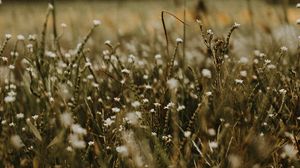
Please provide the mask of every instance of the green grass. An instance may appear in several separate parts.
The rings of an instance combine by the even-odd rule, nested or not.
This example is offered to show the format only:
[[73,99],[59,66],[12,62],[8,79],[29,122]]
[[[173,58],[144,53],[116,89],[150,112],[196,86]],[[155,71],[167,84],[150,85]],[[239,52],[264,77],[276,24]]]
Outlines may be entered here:
[[[182,18],[181,8],[175,8],[168,5],[158,7],[153,3],[153,9],[137,9],[125,3],[116,20],[110,19],[118,16],[99,12],[95,5],[80,6],[80,4],[58,4],[57,13],[58,36],[54,37],[52,23],[52,9],[33,8],[31,14],[24,11],[30,11],[30,7],[24,4],[9,12],[7,8],[1,9],[0,17],[8,17],[0,29],[3,34],[13,32],[12,38],[9,34],[3,35],[0,51],[0,167],[197,167],[299,167],[300,111],[300,70],[299,27],[293,22],[287,24],[283,22],[279,13],[269,14],[271,19],[262,22],[257,13],[266,13],[268,6],[262,8],[249,20],[233,15],[224,16],[214,9],[221,9],[219,3],[209,3],[210,11],[202,21],[194,22],[191,16],[187,17],[186,39],[182,40],[182,24],[165,14],[166,29],[169,42],[169,54],[167,49],[164,31],[160,18],[160,11],[168,9]],[[58,26],[63,22],[67,23],[66,29]],[[44,13],[30,20],[32,14]],[[183,40],[186,44],[185,58],[183,52]],[[99,26],[95,18],[100,18],[103,22]],[[22,19],[27,19],[31,26],[27,26]],[[235,10],[244,11],[238,7],[243,3],[237,5]],[[105,5],[98,9],[106,9]],[[234,20],[242,24],[234,24]]]

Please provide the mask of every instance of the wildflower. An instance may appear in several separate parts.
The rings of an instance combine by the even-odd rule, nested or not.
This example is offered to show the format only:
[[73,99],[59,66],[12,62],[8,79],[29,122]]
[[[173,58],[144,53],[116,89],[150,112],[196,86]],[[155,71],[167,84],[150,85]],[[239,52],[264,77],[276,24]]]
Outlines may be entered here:
[[243,80],[239,79],[235,79],[235,83],[238,84],[243,84]]
[[10,128],[11,127],[14,127],[16,125],[14,124],[16,123],[13,122],[9,123]]
[[132,107],[137,108],[142,104],[138,101],[135,101],[131,103]]
[[284,95],[285,95],[287,91],[284,89],[280,89],[279,92]]
[[11,70],[14,70],[15,68],[15,66],[14,65],[10,65],[7,67]]
[[297,3],[296,6],[296,8],[300,8],[300,3]]
[[19,119],[23,119],[24,118],[24,114],[22,113],[18,113],[17,115],[16,113],[16,118]]
[[161,55],[160,54],[156,54],[155,57],[155,59],[161,59]]
[[124,156],[128,156],[128,148],[127,147],[123,145],[124,146],[120,146],[116,147],[116,151],[119,153]]
[[185,131],[184,134],[185,137],[187,138],[191,136],[191,131]]
[[95,27],[99,26],[101,23],[101,21],[99,20],[93,20],[93,23]]
[[208,69],[203,69],[202,72],[201,72],[203,76],[207,78],[211,78],[212,76],[211,71]]
[[109,40],[107,40],[103,43],[106,45],[111,45],[111,41]]
[[211,96],[212,94],[213,93],[209,91],[205,93],[207,97],[208,96]]
[[181,111],[185,109],[185,106],[183,105],[179,106],[178,105],[177,111]]
[[240,71],[240,75],[243,77],[247,77],[247,71]]
[[13,146],[17,149],[19,149],[25,146],[19,135],[14,135],[10,137],[10,141]]
[[69,137],[69,141],[72,147],[76,148],[81,149],[86,147],[86,145],[85,141],[81,140],[79,136],[77,135],[79,134],[70,134]]
[[272,63],[271,62],[271,60],[267,59],[264,60],[266,64]]
[[115,121],[110,118],[106,118],[108,119],[104,120],[104,126],[108,127],[114,123],[114,122]]
[[74,124],[71,126],[71,130],[76,134],[81,135],[86,135],[87,133],[86,129],[82,128],[79,124]]
[[218,148],[218,143],[215,141],[210,141],[212,142],[208,142],[210,143],[208,144],[210,148],[215,149],[213,148]]
[[131,124],[136,125],[141,117],[141,113],[139,112],[129,112],[131,113],[127,113],[125,119],[129,124]]
[[129,63],[133,63],[135,59],[135,56],[131,54],[132,55],[129,55],[128,61]]
[[65,23],[61,23],[61,27],[64,28],[68,27],[67,26]]
[[281,51],[286,52],[288,51],[288,48],[286,46],[282,46],[280,49]]
[[145,103],[148,103],[150,101],[146,98],[142,100],[144,104]]
[[69,146],[65,149],[69,152],[72,152],[73,150],[74,149],[70,146]]
[[235,22],[233,26],[235,28],[241,27],[240,26],[240,24]]
[[88,144],[90,146],[94,145],[94,141],[89,141]]
[[131,73],[130,72],[130,70],[126,69],[122,69],[121,72],[127,74]]
[[16,100],[15,96],[9,95],[5,97],[4,100],[6,103],[11,103],[15,101]]
[[7,120],[2,120],[1,123],[3,125],[5,125],[7,122]]
[[113,109],[112,107],[112,112],[116,113],[120,112],[120,108],[114,107]]
[[239,63],[243,64],[247,64],[249,61],[250,60],[246,57],[241,57],[239,61]]
[[64,112],[66,113],[62,113],[60,116],[60,120],[61,124],[65,127],[68,127],[72,125],[73,123],[73,121],[72,114],[68,112]]
[[55,58],[56,56],[56,54],[55,53],[50,51],[46,51],[45,55],[51,58]]
[[276,69],[276,66],[274,64],[270,64],[266,66],[268,67],[266,68],[271,69]]
[[5,36],[6,40],[7,40],[11,39],[12,35],[10,34],[5,34]]
[[39,116],[37,115],[35,115],[31,117],[35,120],[37,120]]
[[24,36],[20,34],[20,35],[17,36],[17,39],[20,41],[24,41],[25,39],[25,37]]
[[173,79],[169,79],[167,82],[167,84],[170,90],[171,89],[172,90],[178,88],[179,83],[177,79],[171,78]]
[[291,144],[288,144],[283,147],[284,154],[285,154],[290,158],[297,158],[297,154],[298,152],[296,148]]
[[168,105],[163,108],[165,109],[170,109],[176,105],[172,102],[171,102],[167,104]]
[[300,19],[297,19],[296,23],[299,24],[300,24]]
[[183,40],[181,38],[177,38],[176,41],[178,43],[183,43]]
[[207,32],[208,35],[213,35],[214,34],[212,30],[210,29],[208,29]]
[[215,129],[211,128],[209,129],[208,130],[208,134],[211,136],[215,136],[216,134],[216,133]]

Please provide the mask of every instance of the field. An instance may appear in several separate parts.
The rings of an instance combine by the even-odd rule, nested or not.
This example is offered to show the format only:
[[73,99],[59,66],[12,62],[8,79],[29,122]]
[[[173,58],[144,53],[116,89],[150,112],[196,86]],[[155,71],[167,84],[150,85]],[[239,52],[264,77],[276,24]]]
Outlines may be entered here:
[[150,167],[243,168],[273,168],[300,167],[300,19],[300,4],[283,5],[268,4],[260,0],[220,0],[206,1],[206,10],[196,11],[196,1],[191,1],[176,6],[173,1],[146,1],[64,2],[56,1],[55,5],[42,2],[36,3],[2,2],[0,8],[0,167],[102,167]]

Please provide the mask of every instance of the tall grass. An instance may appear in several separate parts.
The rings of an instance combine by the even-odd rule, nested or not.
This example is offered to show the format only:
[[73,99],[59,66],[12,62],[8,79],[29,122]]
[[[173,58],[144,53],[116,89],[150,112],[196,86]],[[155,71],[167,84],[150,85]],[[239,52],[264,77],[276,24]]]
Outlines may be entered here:
[[[184,35],[184,39],[175,36],[174,30],[166,25],[164,15],[166,13],[176,18],[185,25],[187,19],[182,20],[171,13],[162,12],[163,29],[165,33],[156,37],[156,43],[152,44],[139,35],[131,44],[125,36],[119,43],[107,41],[102,44],[90,42],[97,30],[104,26],[99,20],[94,20],[84,38],[73,48],[66,48],[60,44],[61,35],[56,27],[55,6],[52,2],[48,7],[41,35],[31,35],[27,38],[22,35],[14,36],[6,34],[0,48],[1,77],[0,82],[0,167],[234,167],[300,167],[299,155],[300,111],[299,40],[297,36],[293,37],[298,43],[298,49],[294,50],[288,45],[276,43],[272,45],[260,42],[255,38],[244,38],[240,24],[234,23],[224,35],[207,26],[202,21],[197,20],[200,30],[193,34],[194,38]],[[257,43],[251,52],[243,51],[243,57],[237,53],[238,38]],[[258,38],[262,41],[270,38],[275,39],[272,34],[264,33]],[[47,31],[50,17],[53,21],[51,32]],[[194,27],[186,26],[184,33]],[[97,49],[100,45],[105,46],[104,50]],[[255,35],[260,30],[253,30]],[[163,35],[167,40],[161,40]],[[195,60],[202,58],[202,62]]]

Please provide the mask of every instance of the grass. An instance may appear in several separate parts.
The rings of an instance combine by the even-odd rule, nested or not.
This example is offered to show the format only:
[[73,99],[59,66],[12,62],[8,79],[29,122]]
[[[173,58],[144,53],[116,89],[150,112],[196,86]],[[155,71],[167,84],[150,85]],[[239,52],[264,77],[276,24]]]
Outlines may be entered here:
[[[210,9],[207,17],[202,20],[192,21],[192,13],[187,9],[186,39],[182,39],[182,10],[174,8],[175,20],[166,11],[162,22],[159,14],[163,9],[152,9],[158,12],[157,17],[152,13],[141,17],[154,19],[137,25],[133,24],[136,16],[124,14],[128,20],[130,30],[123,32],[118,31],[124,24],[117,23],[109,24],[109,19],[103,21],[93,20],[95,14],[86,25],[86,16],[78,17],[76,26],[70,18],[79,16],[82,12],[79,8],[63,13],[71,17],[59,16],[62,10],[57,2],[58,8],[49,5],[47,10],[37,9],[46,13],[43,20],[32,17],[33,29],[17,23],[14,18],[3,21],[11,24],[4,24],[0,31],[6,32],[11,25],[13,31],[25,29],[24,35],[5,35],[0,46],[0,122],[0,167],[195,167],[299,167],[300,133],[299,127],[300,117],[300,66],[299,27],[292,21],[288,24],[282,20],[282,15],[275,10],[268,14],[271,18],[263,22],[255,15],[247,15],[249,19],[240,19],[235,15],[224,15],[215,10],[221,3],[209,3]],[[62,18],[68,22],[57,29],[57,36],[53,34],[53,23],[60,24]],[[264,4],[266,8],[256,9],[258,13],[265,14],[268,7]],[[26,9],[21,9],[14,17],[19,18]],[[246,2],[232,5],[245,5],[248,10]],[[57,19],[53,19],[54,8]],[[13,17],[9,13],[3,17]],[[290,13],[290,19],[294,16]]]

